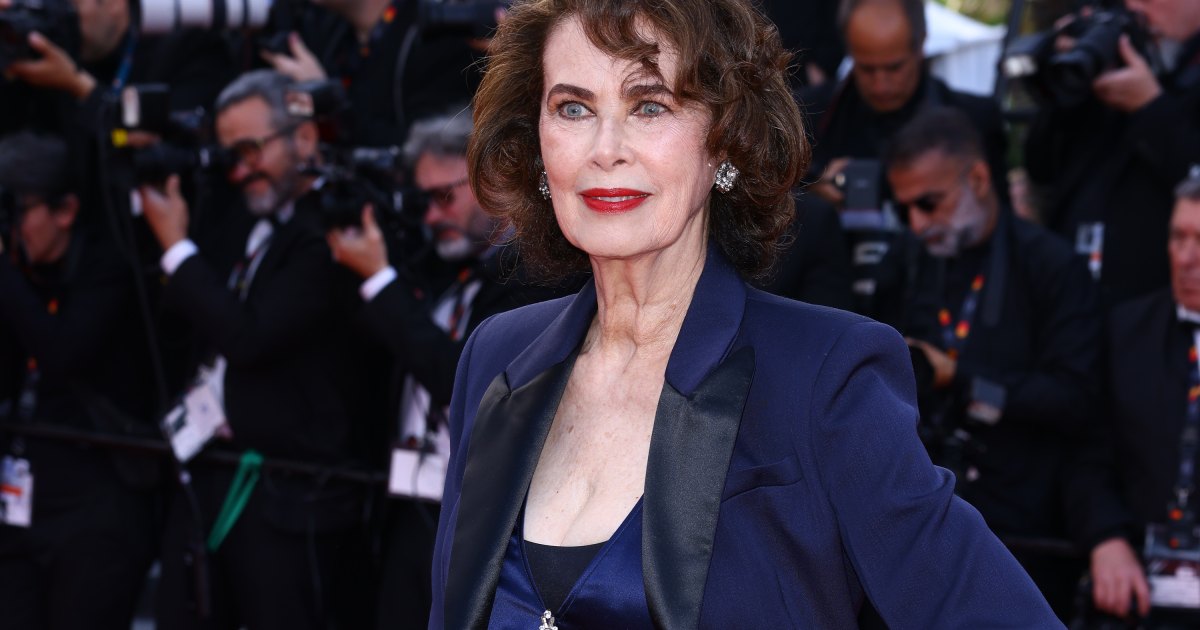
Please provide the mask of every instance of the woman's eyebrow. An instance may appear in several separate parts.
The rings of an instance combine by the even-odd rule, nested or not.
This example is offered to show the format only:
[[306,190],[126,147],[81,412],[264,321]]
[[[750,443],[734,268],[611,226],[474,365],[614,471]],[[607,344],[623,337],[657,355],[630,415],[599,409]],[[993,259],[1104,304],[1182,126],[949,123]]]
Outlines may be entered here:
[[547,93],[547,102],[553,97],[561,94],[588,101],[595,99],[595,94],[591,91],[584,88],[568,84],[560,84],[555,84]]
[[624,91],[625,97],[632,100],[655,96],[660,96],[664,95],[673,99],[674,94],[667,86],[661,83],[656,83],[650,84],[644,83],[642,84],[633,84],[625,86]]

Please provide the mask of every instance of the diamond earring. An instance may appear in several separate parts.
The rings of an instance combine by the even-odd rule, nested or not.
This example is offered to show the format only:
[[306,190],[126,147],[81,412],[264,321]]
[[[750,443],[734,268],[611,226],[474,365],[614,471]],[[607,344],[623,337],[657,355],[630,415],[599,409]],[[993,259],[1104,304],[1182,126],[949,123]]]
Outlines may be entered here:
[[547,200],[551,199],[551,192],[548,183],[547,173],[543,170],[540,175],[538,188],[543,198]]
[[715,185],[718,191],[722,193],[727,193],[731,191],[739,174],[738,169],[731,164],[727,159],[719,165],[715,175]]

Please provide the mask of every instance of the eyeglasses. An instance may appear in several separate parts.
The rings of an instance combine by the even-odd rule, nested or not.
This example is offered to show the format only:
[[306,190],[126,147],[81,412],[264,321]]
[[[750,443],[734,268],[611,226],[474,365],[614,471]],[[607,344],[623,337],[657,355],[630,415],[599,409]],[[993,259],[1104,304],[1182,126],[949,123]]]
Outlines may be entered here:
[[914,209],[926,215],[933,214],[942,202],[946,195],[945,193],[928,193],[910,202],[894,202],[896,209],[902,213],[908,213],[909,209]]
[[447,207],[454,203],[455,195],[455,190],[469,182],[469,178],[464,178],[441,186],[425,189],[421,192],[428,198],[430,205],[436,205],[440,207]]
[[229,155],[237,159],[231,166],[238,164],[256,165],[261,158],[263,150],[269,143],[294,131],[298,125],[289,125],[279,130],[261,138],[244,139],[235,142],[225,149]]

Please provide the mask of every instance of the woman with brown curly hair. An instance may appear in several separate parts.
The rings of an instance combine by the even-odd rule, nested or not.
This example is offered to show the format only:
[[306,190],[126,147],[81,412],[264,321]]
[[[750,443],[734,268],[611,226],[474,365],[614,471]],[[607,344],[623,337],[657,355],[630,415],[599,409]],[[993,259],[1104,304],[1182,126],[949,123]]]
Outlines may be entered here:
[[774,29],[747,0],[518,0],[492,43],[493,54],[475,103],[476,125],[469,156],[476,196],[509,224],[525,261],[551,277],[589,269],[593,279],[578,295],[513,311],[484,322],[471,337],[460,363],[451,410],[452,449],[435,558],[432,628],[634,628],[851,627],[868,599],[892,627],[1054,627],[1057,623],[1036,589],[974,511],[953,496],[953,478],[931,465],[916,435],[913,379],[904,341],[891,329],[852,315],[777,298],[750,288],[743,279],[767,270],[793,211],[791,192],[809,158],[799,113],[785,83],[786,59]]

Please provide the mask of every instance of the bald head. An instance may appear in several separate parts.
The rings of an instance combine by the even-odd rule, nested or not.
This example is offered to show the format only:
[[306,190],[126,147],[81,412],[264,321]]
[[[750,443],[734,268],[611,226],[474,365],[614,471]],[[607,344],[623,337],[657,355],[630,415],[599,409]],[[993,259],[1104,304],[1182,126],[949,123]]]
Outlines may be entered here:
[[859,93],[871,108],[881,113],[899,110],[913,97],[920,80],[923,41],[925,33],[923,5],[907,0],[850,0],[842,4],[841,18],[848,51],[854,62],[853,76]]

